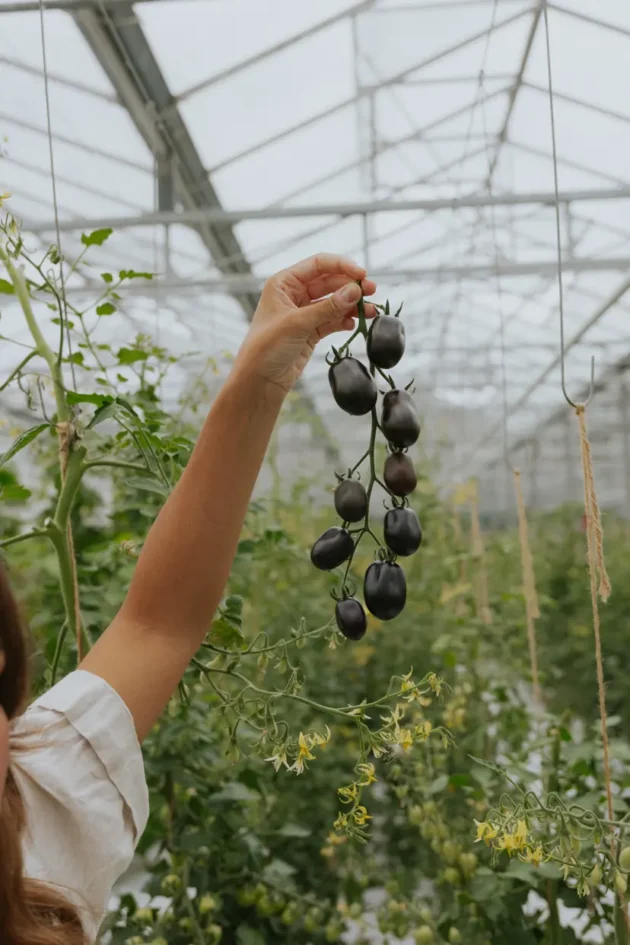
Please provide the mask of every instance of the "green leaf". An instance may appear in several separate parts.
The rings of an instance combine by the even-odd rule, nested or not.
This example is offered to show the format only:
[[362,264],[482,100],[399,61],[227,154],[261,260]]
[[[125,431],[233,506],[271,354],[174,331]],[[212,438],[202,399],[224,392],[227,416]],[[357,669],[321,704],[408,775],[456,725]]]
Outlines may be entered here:
[[67,363],[71,363],[79,365],[83,365],[84,361],[84,354],[80,351],[74,352],[63,360]]
[[14,456],[28,445],[45,430],[51,426],[47,423],[41,423],[30,428],[18,436],[4,454],[0,455],[0,467],[7,462]]
[[488,902],[501,895],[501,882],[498,876],[490,869],[486,867],[480,867],[470,882],[470,894],[475,901],[483,903]]
[[241,615],[242,613],[244,601],[241,595],[230,595],[225,602],[225,608],[226,612],[232,615]]
[[109,402],[111,402],[112,398],[105,395],[95,393],[91,394],[84,394],[73,391],[68,391],[66,397],[68,405],[74,405],[82,403],[89,403],[100,407]]
[[278,835],[287,837],[304,838],[311,835],[311,830],[297,824],[286,823],[277,831]]
[[260,794],[251,790],[239,782],[228,782],[223,788],[209,797],[210,803],[247,802],[255,801],[260,799]]
[[19,485],[10,485],[4,487],[0,495],[3,501],[8,502],[18,502],[25,501],[30,498],[32,494],[30,490],[23,486]]
[[92,231],[90,234],[82,234],[81,239],[82,244],[87,247],[95,245],[100,246],[104,244],[106,240],[110,237],[113,231],[111,228],[103,228]]
[[448,781],[449,785],[456,787],[460,787],[467,786],[472,784],[471,776],[467,773],[462,773],[460,774],[453,774],[449,777]]
[[113,275],[110,273],[106,272],[101,274],[101,277],[105,283],[109,284],[113,282]]
[[448,785],[449,781],[449,777],[446,775],[441,775],[433,781],[429,786],[426,793],[432,794],[436,794],[442,792]]
[[115,306],[109,302],[105,302],[96,308],[96,314],[99,316],[105,316],[110,315],[116,312],[117,310]]
[[164,484],[148,477],[136,477],[127,480],[127,487],[134,488],[155,493],[163,496],[168,494],[168,491]]
[[15,294],[15,289],[11,282],[4,279],[0,278],[0,294],[12,295]]
[[138,349],[124,348],[119,349],[117,356],[119,364],[124,365],[129,365],[139,361],[143,361],[148,359],[148,353]]
[[224,648],[228,648],[236,644],[241,644],[244,640],[243,634],[237,625],[233,622],[221,616],[214,620],[211,627],[209,637],[211,643]]
[[242,924],[237,927],[236,934],[238,945],[266,945],[266,941],[262,933],[257,929],[247,925]]
[[264,869],[262,872],[263,879],[276,884],[281,885],[286,882],[288,878],[296,872],[295,868],[290,864],[278,858],[274,858]]
[[148,280],[153,280],[153,274],[149,272],[139,272],[132,269],[130,270],[121,270],[119,273],[119,277],[121,280],[141,278]]
[[536,888],[539,882],[537,869],[531,863],[527,863],[513,858],[509,863],[507,870],[503,875],[507,879],[522,880],[532,887]]
[[97,409],[92,419],[87,426],[87,429],[91,429],[103,422],[114,417],[118,409],[118,404],[109,396],[106,403]]

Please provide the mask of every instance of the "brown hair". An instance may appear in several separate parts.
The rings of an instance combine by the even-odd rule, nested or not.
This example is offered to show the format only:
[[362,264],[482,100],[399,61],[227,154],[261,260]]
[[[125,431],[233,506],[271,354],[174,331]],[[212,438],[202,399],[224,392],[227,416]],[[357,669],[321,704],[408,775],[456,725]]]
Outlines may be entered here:
[[[0,936],[3,945],[88,945],[76,908],[59,891],[46,885],[24,877],[21,844],[26,819],[23,801],[16,782],[9,767],[4,794],[0,802]],[[24,709],[29,693],[28,655],[26,641],[16,601],[11,591],[5,566],[0,558],[0,649],[5,659],[4,671],[0,675],[0,705],[10,721]]]

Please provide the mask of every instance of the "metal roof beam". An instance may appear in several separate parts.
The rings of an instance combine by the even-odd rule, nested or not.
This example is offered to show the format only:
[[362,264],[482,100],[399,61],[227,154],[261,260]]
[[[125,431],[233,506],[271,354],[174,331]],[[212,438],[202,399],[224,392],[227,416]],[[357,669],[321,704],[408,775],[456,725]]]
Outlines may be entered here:
[[[381,200],[364,202],[281,207],[276,206],[238,210],[224,210],[217,202],[212,206],[203,206],[176,212],[155,212],[126,217],[103,217],[61,221],[61,230],[70,230],[110,226],[115,229],[161,225],[212,223],[227,226],[245,221],[290,219],[329,216],[362,216],[376,213],[425,211],[434,212],[445,210],[452,211],[461,209],[536,204],[553,207],[556,198],[551,191],[530,193],[472,194],[463,197],[423,199],[401,201]],[[560,204],[583,202],[630,199],[630,184],[622,187],[563,191],[558,195]],[[55,225],[51,220],[28,227],[35,233],[52,229]],[[220,252],[215,261],[220,266]]]
[[545,0],[541,0],[534,11],[531,25],[527,37],[525,47],[514,83],[510,91],[507,109],[503,122],[497,136],[495,149],[489,164],[486,185],[489,189],[496,169],[502,148],[507,138],[510,124],[519,93],[522,86],[525,73],[542,13]]
[[601,20],[599,17],[595,17],[563,6],[555,2],[549,4],[549,9],[566,15],[585,22],[622,35],[630,39],[630,29],[625,28],[620,25]]
[[364,1],[346,9],[339,13],[319,22],[244,60],[240,61],[218,73],[200,81],[175,97],[175,103],[184,101],[193,95],[246,70],[300,42],[329,28],[346,19],[369,9],[374,4],[374,0],[364,0]]
[[[104,8],[112,11],[120,7],[129,6],[129,0],[43,0],[44,10],[59,10],[73,13],[83,9],[100,10]],[[40,12],[40,0],[22,0],[22,2],[8,2],[0,5],[0,14],[7,13]],[[164,2],[164,0],[133,0],[134,3]]]
[[[565,353],[569,352],[584,336],[630,289],[630,279],[626,278],[618,287],[597,309],[565,345]],[[524,392],[508,409],[505,419],[507,420],[526,404],[531,396],[560,364],[561,356],[559,349],[556,355],[540,374],[527,388]],[[458,464],[458,470],[467,469],[478,452],[491,442],[496,435],[501,431],[503,421],[499,421],[490,428],[463,461]]]
[[[393,270],[373,268],[370,273],[373,278],[389,285],[418,282],[443,282],[454,279],[486,280],[496,274],[497,268],[494,264],[479,265],[441,266]],[[236,296],[259,291],[267,276],[250,274],[208,279],[202,278],[164,279],[156,283],[162,292],[173,290],[179,292],[202,288],[206,292],[228,293]],[[563,267],[566,272],[597,272],[630,271],[630,257],[605,259],[568,259]],[[552,276],[557,270],[557,260],[551,259],[524,263],[505,263],[497,267],[501,277],[541,276]],[[129,294],[148,295],[146,287],[131,284],[125,291]],[[68,293],[75,291],[69,288]]]
[[[175,186],[178,197],[188,212],[223,212],[217,193],[206,174],[203,164],[186,126],[177,109],[172,108],[173,98],[156,59],[130,3],[118,3],[111,9],[81,8],[74,15],[78,27],[112,83],[135,125],[156,158],[166,157],[173,160]],[[248,274],[251,270],[228,222],[215,223],[207,219],[200,219],[197,228],[217,267],[225,274]],[[253,295],[239,296],[239,301],[247,317],[251,319],[257,300]],[[169,107],[169,114],[159,117]]]
[[[558,165],[569,167],[594,176],[616,185],[623,186],[627,184],[627,180],[605,172],[566,157],[558,156]],[[525,143],[510,139],[508,146],[528,154],[545,159],[551,162],[553,158],[551,153],[544,150]]]
[[[362,99],[379,92],[388,87],[397,83],[416,72],[472,45],[485,37],[488,30],[483,30],[449,47],[443,49],[420,62],[372,85],[363,86],[358,93],[282,131],[268,137],[214,165],[210,172],[215,172],[283,140],[289,136],[305,129],[354,105]],[[495,31],[499,31],[524,17],[530,10],[524,10],[510,16],[496,25]]]
[[[630,123],[630,115],[619,112],[601,105],[597,105],[558,91],[554,90],[554,100],[558,100],[593,111],[605,117],[621,121],[626,123]],[[548,88],[533,82],[529,82],[522,81],[522,87],[547,95],[548,95]]]
[[[48,79],[53,83],[91,96],[107,102],[111,104],[116,104],[117,100],[114,94],[99,90],[58,74],[48,72]],[[9,56],[4,55],[0,57],[0,65],[5,65],[9,67],[39,78],[44,78],[44,70]],[[4,9],[0,6],[0,12]]]
[[[72,137],[61,134],[53,131],[52,140],[76,148],[88,154],[107,159],[143,172],[151,174],[152,170],[148,162],[144,164],[124,157],[120,154],[116,154],[97,147],[83,143]],[[0,111],[0,121],[47,138],[49,133],[45,128],[26,121],[20,117]]]

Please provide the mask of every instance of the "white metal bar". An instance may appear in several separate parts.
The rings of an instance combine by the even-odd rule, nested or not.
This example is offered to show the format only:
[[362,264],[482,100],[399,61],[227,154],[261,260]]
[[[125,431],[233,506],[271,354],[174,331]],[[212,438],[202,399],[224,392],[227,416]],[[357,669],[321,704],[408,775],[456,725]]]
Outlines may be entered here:
[[[380,144],[378,151],[378,157],[406,144],[416,141],[422,143],[430,142],[435,139],[427,137],[428,133],[446,123],[465,114],[471,110],[475,103],[471,102],[448,113],[420,128],[415,129],[401,137]],[[348,171],[362,166],[367,161],[364,156],[341,165],[321,176],[311,180],[290,192],[285,194],[272,205],[283,204],[300,196],[317,186],[330,182]],[[461,155],[449,164],[443,165],[443,169],[450,169],[481,153],[485,150],[485,146],[472,153]],[[487,95],[481,102],[486,103],[507,91],[507,87],[495,91]],[[440,169],[436,168],[431,174],[436,174]]]
[[[455,84],[475,84],[478,80],[478,75],[471,75],[466,75],[439,77],[420,77],[416,78],[410,77],[400,81],[405,87],[442,85]],[[485,75],[485,81],[508,81],[513,82],[514,78],[513,73],[490,73]]]
[[[117,104],[117,97],[112,93],[104,92],[56,73],[49,73],[48,77],[51,82],[100,99],[113,104]],[[9,56],[4,55],[0,57],[0,64],[26,73],[40,78],[44,78],[44,73],[41,69]],[[4,9],[0,4],[0,12]]]
[[[53,132],[52,139],[83,151],[118,163],[146,173],[152,173],[152,168],[149,162],[143,163],[126,158],[119,153],[113,153],[97,147],[83,143],[72,137]],[[0,111],[0,121],[7,123],[41,136],[47,137],[48,133],[46,129],[29,122],[20,117]]]
[[[548,191],[531,193],[485,194],[473,194],[462,197],[394,201],[390,200],[332,204],[320,204],[308,206],[267,207],[237,210],[227,210],[218,207],[196,208],[182,211],[145,213],[130,217],[82,218],[60,221],[62,231],[109,226],[116,229],[160,225],[212,223],[237,223],[245,221],[305,218],[327,216],[348,216],[394,212],[436,212],[442,210],[454,211],[459,209],[536,204],[553,207],[555,200],[554,194]],[[568,203],[630,199],[630,184],[623,187],[604,189],[589,189],[559,192],[559,203]],[[28,226],[34,232],[42,232],[53,228],[52,221]]]
[[[214,166],[210,171],[213,173],[253,154],[325,119],[355,104],[357,98],[353,95],[330,107],[309,117],[294,125],[257,142],[249,147],[232,155]],[[455,53],[473,44],[486,36],[488,30],[483,30],[451,46],[441,50],[420,62],[401,71],[376,84],[362,88],[360,97],[379,92],[391,85],[395,85],[406,77]],[[530,10],[524,10],[512,15],[494,26],[496,32],[524,17]]]
[[248,69],[298,43],[324,30],[349,17],[353,17],[359,13],[370,8],[375,0],[364,0],[364,1],[346,9],[339,13],[325,19],[300,32],[295,34],[280,42],[205,79],[198,82],[175,97],[175,103],[184,101],[193,95]]
[[[498,271],[494,264],[478,265],[444,266],[402,269],[376,269],[370,272],[372,277],[388,285],[415,282],[435,282],[442,283],[452,279],[488,279]],[[267,278],[263,275],[235,274],[214,278],[199,278],[165,279],[155,283],[162,292],[171,291],[181,292],[193,289],[202,289],[207,292],[214,292],[236,294],[259,291]],[[564,267],[565,271],[582,272],[611,271],[630,272],[630,257],[610,259],[569,259]],[[535,275],[552,275],[557,265],[555,259],[523,263],[504,263],[498,267],[499,275],[516,277]],[[130,285],[126,291],[133,294],[151,295],[150,287],[135,285]]]
[[[571,350],[598,321],[630,290],[630,279],[626,278],[610,297],[604,301],[565,345],[565,353]],[[534,391],[539,387],[560,364],[561,356],[559,351],[535,380],[531,383],[520,397],[509,408],[505,419],[510,417],[525,405]],[[494,439],[502,428],[502,421],[492,425],[476,445],[457,466],[459,470],[467,469],[478,452]]]
[[[628,179],[623,179],[566,157],[558,156],[558,165],[569,167],[592,175],[613,184],[623,186],[628,183]],[[507,146],[549,161],[553,160],[552,153],[522,142],[511,139],[506,144]]]
[[495,172],[501,152],[502,147],[506,141],[509,128],[519,92],[521,88],[542,13],[544,0],[540,1],[535,9],[517,74],[509,94],[509,99],[504,119],[496,139],[496,145],[489,166],[487,177],[487,182],[489,187]]
[[[630,123],[630,115],[622,113],[604,106],[595,104],[562,92],[557,92],[554,87],[553,98],[567,103],[593,111],[606,117],[621,121],[626,123]],[[526,81],[522,81],[522,87],[547,95],[549,91],[545,87],[534,82]]]
[[[59,10],[71,12],[75,12],[81,9],[91,9],[97,11],[103,6],[111,10],[135,3],[163,2],[165,0],[43,0],[44,10]],[[9,13],[38,12],[40,8],[39,0],[22,0],[22,2],[11,2],[0,4],[0,14]]]
[[630,30],[623,27],[621,25],[602,20],[598,17],[594,17],[570,8],[566,7],[554,2],[549,4],[549,8],[553,10],[588,23],[620,34],[630,38]]

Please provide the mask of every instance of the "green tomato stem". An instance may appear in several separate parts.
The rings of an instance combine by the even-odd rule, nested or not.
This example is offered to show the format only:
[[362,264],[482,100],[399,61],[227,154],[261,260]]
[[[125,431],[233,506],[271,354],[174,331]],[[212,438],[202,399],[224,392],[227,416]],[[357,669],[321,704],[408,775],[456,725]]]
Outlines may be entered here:
[[20,374],[21,371],[31,359],[39,354],[36,348],[28,353],[25,357],[10,374],[7,379],[0,387],[0,392],[6,389],[13,379]]
[[53,383],[58,422],[63,423],[69,420],[69,410],[66,402],[64,384],[60,365],[55,355],[45,339],[34,314],[28,289],[25,278],[20,269],[16,266],[4,247],[0,243],[0,259],[3,263],[9,275],[29,329],[34,341],[39,355],[47,362]]
[[28,532],[18,534],[2,541],[0,541],[0,548],[6,548],[12,545],[17,544],[30,539],[38,537],[49,537],[49,531],[46,529],[33,529]]

